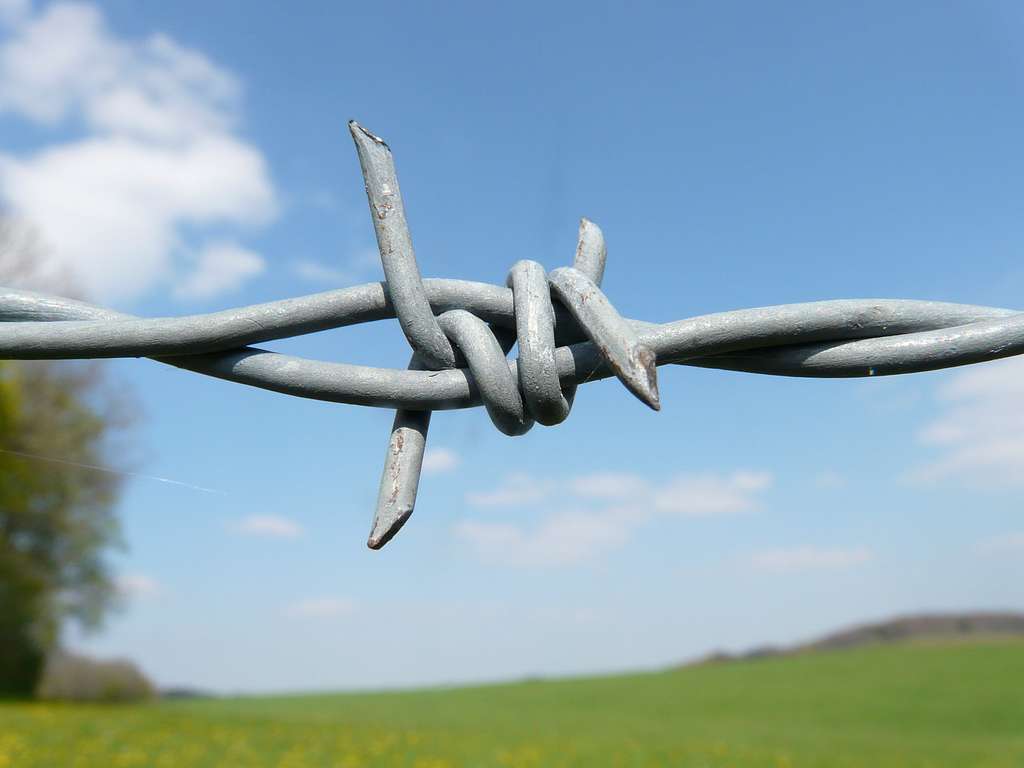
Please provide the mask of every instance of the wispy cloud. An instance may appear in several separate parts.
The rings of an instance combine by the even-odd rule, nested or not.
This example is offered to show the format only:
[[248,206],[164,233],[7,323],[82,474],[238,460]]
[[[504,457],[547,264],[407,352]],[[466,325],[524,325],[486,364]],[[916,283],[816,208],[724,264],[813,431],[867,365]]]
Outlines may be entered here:
[[540,503],[547,499],[554,491],[556,486],[553,482],[534,477],[523,473],[516,473],[505,477],[499,485],[491,489],[466,492],[465,497],[468,504],[477,507],[498,507],[523,506]]
[[766,550],[752,556],[751,563],[756,569],[777,572],[796,572],[847,569],[864,565],[873,559],[873,553],[866,548],[832,549],[809,547],[800,548]]
[[175,290],[175,295],[182,298],[203,299],[237,290],[249,279],[262,273],[266,266],[264,259],[255,253],[231,243],[216,243],[206,247],[198,254],[193,271],[182,280]]
[[453,532],[485,562],[513,566],[566,566],[593,560],[621,546],[628,541],[636,529],[658,517],[707,516],[747,512],[759,508],[761,495],[772,485],[772,474],[767,472],[736,471],[729,473],[706,473],[680,474],[660,484],[631,473],[592,473],[559,481],[522,474],[509,476],[493,489],[468,493],[465,498],[470,506],[495,509],[507,507],[543,509],[541,520],[534,525],[492,520],[467,520],[457,524]]
[[[218,249],[203,237],[210,227],[233,226],[247,229],[267,222],[276,212],[276,197],[262,153],[237,133],[242,91],[236,78],[201,54],[159,33],[140,40],[124,40],[110,32],[100,11],[93,4],[58,2],[33,13],[28,4],[7,2],[3,14],[8,34],[0,46],[0,109],[34,123],[72,131],[77,137],[25,153],[0,155],[0,201],[12,215],[38,229],[49,259],[70,271],[89,292],[103,298],[133,298],[162,283],[177,288],[182,297],[203,297],[221,289],[230,289],[258,272],[251,257],[244,266],[237,255],[243,250],[229,240]],[[186,259],[190,252],[201,253],[198,276],[192,274]]]
[[472,547],[478,556],[488,563],[516,566],[560,566],[571,565],[591,560],[625,544],[630,534],[630,519],[634,516],[628,511],[604,510],[600,512],[563,512],[552,515],[533,528],[498,522],[464,521],[456,525],[455,533],[458,538]]
[[347,598],[329,597],[314,597],[299,600],[285,607],[285,614],[292,617],[301,618],[334,618],[348,615],[355,611],[356,605],[355,601]]
[[696,516],[736,513],[754,510],[758,505],[758,494],[771,486],[774,477],[768,472],[737,471],[726,475],[712,473],[679,475],[665,485],[655,489],[653,493],[654,505],[659,511],[683,515]]
[[947,482],[960,482],[979,487],[1024,487],[1024,410],[1019,406],[1024,398],[1024,358],[1014,358],[976,366],[957,374],[939,390],[940,413],[918,434],[920,441],[938,454],[906,472],[905,478],[914,484],[937,485]]
[[229,526],[232,531],[240,535],[271,538],[295,539],[303,534],[303,528],[295,521],[286,517],[275,515],[251,515],[234,522]]
[[460,462],[460,458],[457,453],[449,449],[441,447],[436,447],[427,449],[424,455],[422,468],[425,473],[432,474],[438,474],[451,471],[457,468]]
[[312,283],[317,283],[334,287],[344,287],[361,281],[380,279],[381,271],[378,250],[371,248],[357,248],[352,250],[351,255],[337,264],[329,264],[307,259],[292,263],[292,272],[299,278]]
[[612,499],[635,498],[647,492],[648,488],[648,481],[638,475],[629,473],[605,472],[583,475],[570,479],[568,485],[570,492],[580,497],[587,498]]
[[337,286],[343,286],[349,282],[349,273],[342,269],[325,265],[319,262],[308,260],[293,263],[292,270],[295,275],[310,282],[329,284]]
[[520,473],[507,476],[494,489],[473,491],[466,494],[467,504],[479,507],[519,506],[536,505],[557,496],[563,498],[569,496],[596,501],[621,502],[666,513],[697,516],[743,512],[757,508],[757,496],[770,487],[773,481],[772,473],[760,471],[737,471],[730,473],[680,473],[660,484],[635,474],[614,472],[594,473],[573,477],[561,482]]

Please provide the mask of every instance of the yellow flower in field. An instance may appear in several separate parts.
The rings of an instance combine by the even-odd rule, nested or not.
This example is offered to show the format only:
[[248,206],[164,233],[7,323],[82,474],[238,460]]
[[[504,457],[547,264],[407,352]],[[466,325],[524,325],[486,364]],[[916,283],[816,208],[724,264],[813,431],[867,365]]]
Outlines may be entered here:
[[442,758],[433,758],[426,757],[422,758],[416,758],[412,768],[453,768],[453,764],[447,760]]
[[10,768],[13,764],[12,760],[8,755],[4,754],[0,754],[0,768]]
[[114,760],[114,765],[120,768],[130,768],[133,766],[145,766],[149,764],[148,756],[143,752],[136,750],[130,750],[119,753]]
[[24,747],[25,743],[24,739],[13,733],[9,733],[5,734],[0,734],[0,748],[2,748],[4,752],[12,752]]
[[542,756],[542,752],[539,748],[531,746],[521,746],[513,750],[502,750],[497,753],[496,759],[500,764],[509,766],[511,768],[530,768],[541,764]]
[[379,756],[385,754],[394,744],[397,738],[390,735],[383,736],[374,738],[370,743],[367,749],[372,756]]
[[351,753],[344,756],[340,761],[335,764],[335,768],[361,768],[364,764],[363,759],[356,754]]

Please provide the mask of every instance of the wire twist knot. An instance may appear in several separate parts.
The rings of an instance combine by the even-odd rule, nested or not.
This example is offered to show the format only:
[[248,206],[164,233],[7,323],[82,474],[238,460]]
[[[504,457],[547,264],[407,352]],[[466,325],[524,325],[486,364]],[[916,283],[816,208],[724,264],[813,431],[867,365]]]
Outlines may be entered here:
[[[442,370],[466,366],[472,374],[481,399],[494,425],[506,435],[523,435],[537,422],[549,426],[564,422],[572,408],[576,384],[562,384],[555,358],[557,342],[568,338],[564,329],[558,340],[553,294],[571,314],[579,330],[596,345],[602,360],[635,395],[654,409],[660,408],[655,353],[641,342],[633,327],[623,319],[600,289],[608,253],[601,229],[589,219],[581,220],[574,264],[547,274],[540,263],[524,259],[513,265],[505,281],[513,296],[514,333],[489,324],[466,309],[456,308],[434,315],[415,257],[392,155],[386,143],[352,120],[349,125],[360,161],[378,246],[395,312],[414,353],[409,368]],[[429,425],[429,412],[398,409],[392,430],[369,545],[378,549],[394,536],[413,511]],[[519,345],[514,374],[506,358],[513,345]]]

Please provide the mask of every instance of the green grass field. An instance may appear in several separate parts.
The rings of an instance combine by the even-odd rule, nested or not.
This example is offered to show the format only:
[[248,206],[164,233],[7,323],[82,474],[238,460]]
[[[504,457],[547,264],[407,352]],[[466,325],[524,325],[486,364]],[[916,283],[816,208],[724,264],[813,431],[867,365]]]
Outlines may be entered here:
[[1024,768],[1024,641],[882,647],[681,669],[662,673],[416,692],[180,701],[137,706],[86,706],[18,703],[0,704],[0,768],[62,768],[66,766],[157,766],[171,768],[207,766],[302,768],[376,766],[682,766],[705,767],[871,766]]

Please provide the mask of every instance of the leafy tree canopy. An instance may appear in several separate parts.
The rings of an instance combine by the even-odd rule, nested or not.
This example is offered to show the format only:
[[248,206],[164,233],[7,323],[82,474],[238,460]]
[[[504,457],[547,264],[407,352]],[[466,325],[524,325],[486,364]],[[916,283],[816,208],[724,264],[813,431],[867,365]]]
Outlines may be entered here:
[[[62,625],[69,620],[94,628],[114,603],[115,589],[104,554],[121,540],[114,510],[120,485],[120,475],[95,468],[111,464],[112,439],[125,423],[97,364],[0,361],[0,695],[28,695],[34,691],[46,654],[56,647]],[[0,248],[0,283],[18,282],[30,260],[19,256],[17,270],[10,269],[12,258]],[[0,242],[11,242],[1,224]]]

